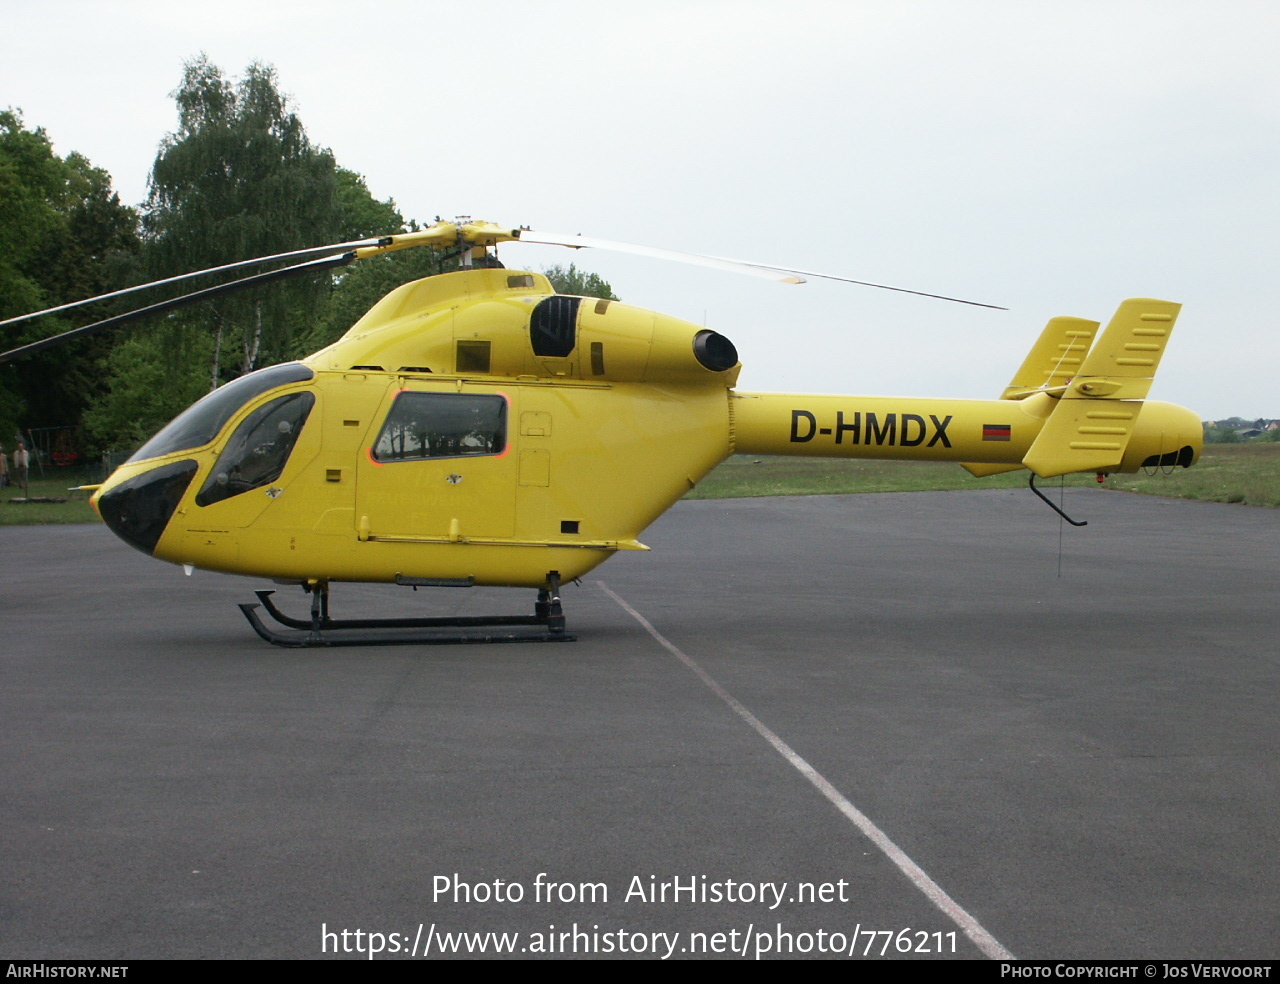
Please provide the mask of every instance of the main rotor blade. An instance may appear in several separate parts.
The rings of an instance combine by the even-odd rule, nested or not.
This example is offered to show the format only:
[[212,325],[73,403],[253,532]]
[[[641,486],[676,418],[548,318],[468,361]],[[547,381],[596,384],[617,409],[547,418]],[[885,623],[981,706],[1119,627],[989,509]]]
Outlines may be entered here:
[[[910,294],[996,310],[1009,310],[1007,307],[948,296],[877,283],[862,281],[840,276],[809,271],[791,270],[790,272],[801,274],[808,277],[814,277]],[[778,268],[786,270],[790,268]]]
[[687,263],[756,276],[784,283],[798,284],[806,282],[793,272],[757,264],[704,255],[575,235],[531,231],[521,229],[519,241],[540,244],[565,246],[576,249],[585,248],[597,248]]
[[327,269],[348,264],[356,258],[355,252],[351,251],[340,255],[322,258],[215,286],[155,304],[78,328],[1,353],[0,363],[4,362],[136,320],[203,300],[314,271]]
[[709,255],[692,253],[574,235],[521,230],[520,241],[577,248],[598,248],[688,263],[757,276],[784,283],[803,284],[810,277],[837,281],[998,310],[1007,310],[1007,308],[991,304],[822,273]]
[[0,327],[75,308],[95,302],[124,296],[147,289],[207,275],[260,265],[276,261],[342,253],[361,248],[385,246],[391,243],[394,237],[384,236],[369,239],[291,251],[237,262],[184,274],[123,289],[0,321]]

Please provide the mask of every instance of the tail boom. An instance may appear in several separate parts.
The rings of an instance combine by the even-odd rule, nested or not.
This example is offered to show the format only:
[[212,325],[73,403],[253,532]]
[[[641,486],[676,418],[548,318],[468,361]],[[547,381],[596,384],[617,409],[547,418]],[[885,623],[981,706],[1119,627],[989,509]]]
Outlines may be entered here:
[[977,401],[846,396],[752,393],[738,392],[733,399],[735,442],[738,453],[750,454],[813,456],[958,462],[979,461],[1020,465],[1042,423],[1026,412],[1025,402],[993,400]]
[[[954,400],[735,392],[733,396],[734,445],[739,454],[858,458],[969,463],[984,475],[1020,468],[1060,401],[1042,392],[1021,400]],[[1090,457],[1073,457],[1059,474],[1074,471],[1132,472],[1155,465],[1193,465],[1202,447],[1202,428],[1198,417],[1185,408],[1154,401],[1125,401],[1125,411],[1132,414],[1125,447]]]

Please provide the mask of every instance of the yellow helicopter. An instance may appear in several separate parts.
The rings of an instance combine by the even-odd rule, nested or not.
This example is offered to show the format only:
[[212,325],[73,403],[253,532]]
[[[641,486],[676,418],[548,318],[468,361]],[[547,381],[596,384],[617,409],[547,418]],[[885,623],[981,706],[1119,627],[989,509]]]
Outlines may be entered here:
[[[614,301],[557,294],[543,274],[491,266],[490,249],[511,241],[622,248],[800,283],[819,274],[458,219],[410,233],[245,261],[219,271],[282,259],[304,262],[174,299],[1,354],[2,360],[219,293],[414,246],[461,250],[463,269],[404,284],[383,298],[335,343],[303,360],[254,371],[208,394],[161,430],[91,494],[92,505],[108,526],[131,546],[174,564],[301,585],[311,594],[310,618],[291,618],[274,605],[270,590],[257,593],[266,612],[289,632],[266,626],[252,603],[239,606],[261,637],[283,646],[506,641],[568,641],[559,587],[586,574],[620,550],[645,550],[639,534],[730,454],[802,455],[956,462],[976,476],[1028,468],[1033,491],[1036,479],[1078,472],[1109,473],[1194,464],[1202,447],[1202,424],[1191,410],[1145,399],[1181,306],[1156,299],[1127,299],[1098,338],[1099,322],[1064,317],[1051,319],[999,400],[961,400],[760,393],[735,389],[741,365],[730,339],[700,326]],[[329,586],[334,582],[378,582],[414,586],[512,586],[538,590],[532,616],[342,620],[329,618]]]

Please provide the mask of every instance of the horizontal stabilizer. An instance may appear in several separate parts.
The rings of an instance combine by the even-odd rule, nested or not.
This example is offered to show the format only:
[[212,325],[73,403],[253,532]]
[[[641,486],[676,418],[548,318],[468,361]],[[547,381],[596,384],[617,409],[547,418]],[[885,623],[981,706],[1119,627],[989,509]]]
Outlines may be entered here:
[[1075,472],[1104,471],[1114,470],[1121,462],[1143,402],[1102,399],[1069,399],[1063,398],[1044,425],[1023,460],[1023,464],[1042,479]]

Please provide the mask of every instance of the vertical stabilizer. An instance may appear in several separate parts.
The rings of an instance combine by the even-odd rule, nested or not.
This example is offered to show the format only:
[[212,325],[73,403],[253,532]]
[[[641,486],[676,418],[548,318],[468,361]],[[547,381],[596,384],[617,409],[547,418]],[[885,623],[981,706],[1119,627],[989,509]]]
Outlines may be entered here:
[[1155,299],[1131,299],[1123,303],[1064,391],[1022,462],[1041,478],[1082,471],[1110,471],[1120,466],[1181,305]]
[[1008,386],[1002,395],[1002,399],[1021,399],[1033,392],[1067,384],[1080,370],[1099,326],[1099,322],[1070,317],[1056,317],[1051,319]]
[[[1062,316],[1050,320],[1001,396],[1003,400],[1022,400],[1034,394],[1065,385],[1076,375],[1083,363],[1100,323],[1085,319]],[[1020,464],[979,463],[970,462],[961,464],[970,474],[980,478],[1005,472],[1021,470],[1024,466]]]

